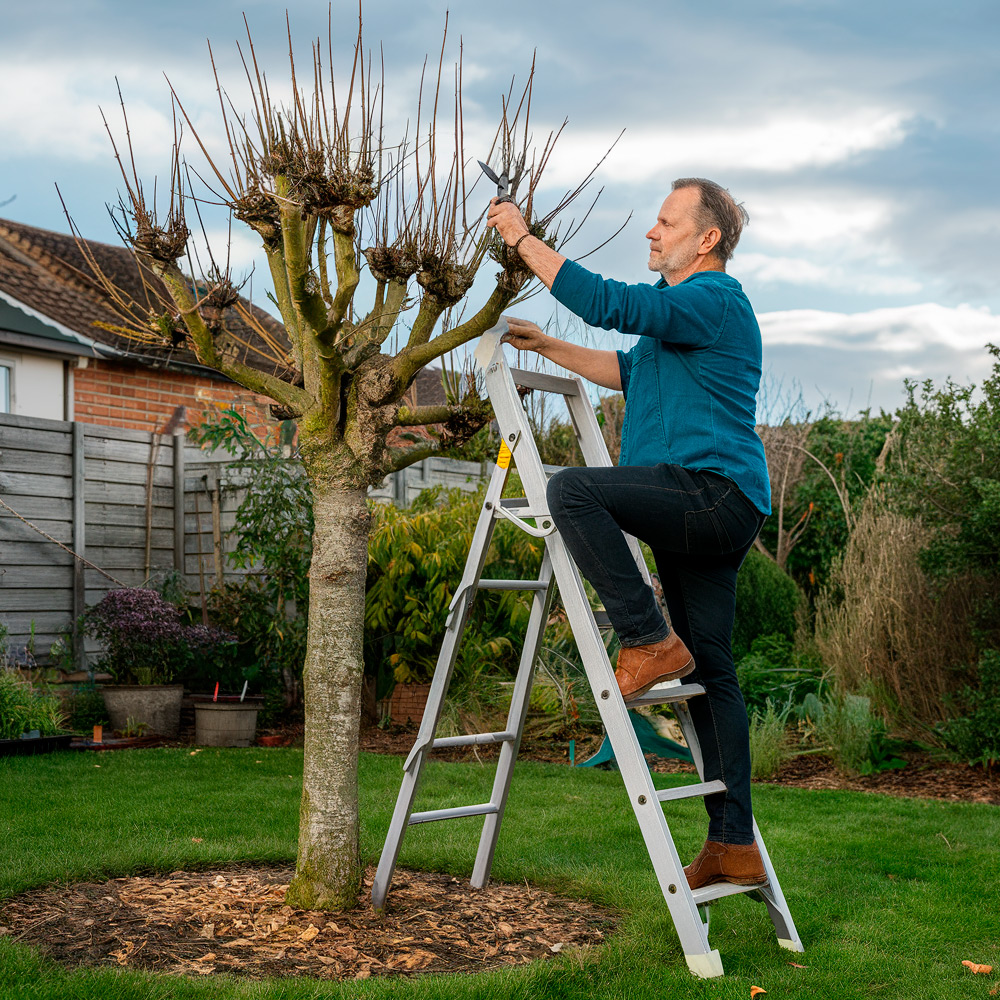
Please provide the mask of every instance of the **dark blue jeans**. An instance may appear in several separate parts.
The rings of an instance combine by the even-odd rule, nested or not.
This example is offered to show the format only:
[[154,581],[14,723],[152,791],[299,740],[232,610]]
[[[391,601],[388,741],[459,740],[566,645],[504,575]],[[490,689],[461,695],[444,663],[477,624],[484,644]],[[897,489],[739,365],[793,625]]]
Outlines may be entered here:
[[705,780],[724,780],[728,791],[704,798],[709,817],[708,839],[729,844],[753,843],[748,719],[731,652],[737,573],[765,518],[731,481],[718,474],[664,465],[565,469],[553,476],[548,485],[548,508],[580,571],[596,589],[623,646],[648,644],[666,637],[670,631],[651,590],[641,577],[621,530],[649,544],[654,556],[672,626],[694,656],[696,669],[690,680],[704,685],[706,694],[688,702],[703,754]]

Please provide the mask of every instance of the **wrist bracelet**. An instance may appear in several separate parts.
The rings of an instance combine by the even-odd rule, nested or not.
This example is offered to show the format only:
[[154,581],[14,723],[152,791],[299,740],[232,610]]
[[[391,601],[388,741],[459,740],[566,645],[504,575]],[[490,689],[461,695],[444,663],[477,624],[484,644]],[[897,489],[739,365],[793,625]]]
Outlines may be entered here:
[[518,253],[519,257],[520,256],[518,248],[523,240],[531,236],[531,233],[524,233],[510,248],[511,250]]

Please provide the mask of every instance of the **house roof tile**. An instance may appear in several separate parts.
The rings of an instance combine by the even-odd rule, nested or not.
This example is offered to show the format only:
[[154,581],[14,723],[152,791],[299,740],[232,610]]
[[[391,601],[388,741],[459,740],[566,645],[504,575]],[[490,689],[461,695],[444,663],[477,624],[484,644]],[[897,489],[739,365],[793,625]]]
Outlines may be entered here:
[[[127,326],[120,312],[116,312],[111,297],[94,274],[90,263],[74,237],[0,218],[0,290],[58,324],[94,342],[107,353],[121,354],[150,365],[198,365],[197,358],[188,347],[172,344],[165,337],[147,342],[109,328]],[[83,242],[102,273],[135,305],[135,317],[163,312],[156,293],[163,293],[162,283],[148,271],[141,272],[129,249],[88,240]],[[226,329],[243,341],[241,360],[276,372],[281,369],[264,339],[230,309],[224,320]],[[267,313],[242,299],[242,305],[275,341],[284,348],[288,342],[282,325]]]

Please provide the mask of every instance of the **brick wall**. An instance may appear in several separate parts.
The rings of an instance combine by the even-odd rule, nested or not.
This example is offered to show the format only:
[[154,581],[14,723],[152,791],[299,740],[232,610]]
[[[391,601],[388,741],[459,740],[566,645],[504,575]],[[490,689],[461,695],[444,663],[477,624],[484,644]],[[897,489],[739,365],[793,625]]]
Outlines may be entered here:
[[224,380],[112,361],[90,360],[86,367],[74,371],[74,417],[79,422],[147,431],[161,431],[179,405],[187,408],[187,427],[201,422],[203,413],[217,404],[240,410],[258,433],[265,433],[276,425],[269,415],[267,400],[233,383]]

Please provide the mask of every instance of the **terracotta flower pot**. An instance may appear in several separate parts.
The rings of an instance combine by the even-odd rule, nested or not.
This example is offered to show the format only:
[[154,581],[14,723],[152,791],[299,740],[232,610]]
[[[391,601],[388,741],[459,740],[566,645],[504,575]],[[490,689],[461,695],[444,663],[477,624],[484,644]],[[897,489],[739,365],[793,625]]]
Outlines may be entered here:
[[279,735],[263,735],[256,738],[257,745],[264,747],[279,747],[287,745],[288,740],[285,736]]
[[403,684],[397,683],[393,689],[389,701],[389,716],[392,722],[399,725],[412,724],[419,724],[423,716],[430,688],[430,683],[409,683]]

